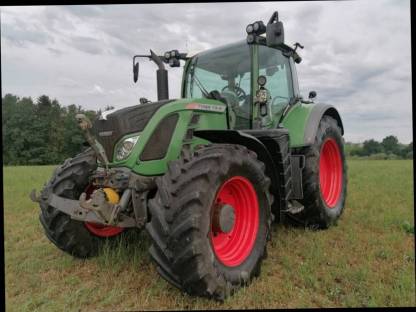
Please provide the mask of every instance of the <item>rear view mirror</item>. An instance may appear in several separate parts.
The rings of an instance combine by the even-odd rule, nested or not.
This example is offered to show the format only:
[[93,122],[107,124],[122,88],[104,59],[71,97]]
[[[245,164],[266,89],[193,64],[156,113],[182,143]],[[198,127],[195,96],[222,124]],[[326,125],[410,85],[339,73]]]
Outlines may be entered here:
[[278,20],[278,13],[276,10],[271,17],[266,27],[266,40],[267,46],[272,47],[277,47],[282,44],[284,43],[284,31],[283,24],[282,22]]
[[133,63],[133,68],[134,82],[136,83],[138,79],[139,69],[139,62],[138,62],[134,64]]

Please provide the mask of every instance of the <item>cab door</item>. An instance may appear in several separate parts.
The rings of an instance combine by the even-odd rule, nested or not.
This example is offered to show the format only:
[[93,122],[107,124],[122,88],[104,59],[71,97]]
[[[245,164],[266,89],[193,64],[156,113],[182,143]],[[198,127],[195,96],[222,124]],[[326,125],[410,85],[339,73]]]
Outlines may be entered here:
[[[264,117],[260,116],[257,105],[253,106],[255,111],[253,113],[253,124],[256,124],[255,120],[257,119],[257,124],[261,124],[260,128],[274,128],[276,127],[283,112],[286,107],[293,99],[295,95],[294,87],[294,83],[291,65],[291,58],[284,55],[281,50],[261,45],[257,45],[257,69],[256,78],[261,75],[265,76],[267,80],[265,87],[269,92],[271,97],[268,104],[270,110],[270,114]],[[255,81],[255,88],[258,89],[257,81]],[[297,89],[297,80],[295,86]]]

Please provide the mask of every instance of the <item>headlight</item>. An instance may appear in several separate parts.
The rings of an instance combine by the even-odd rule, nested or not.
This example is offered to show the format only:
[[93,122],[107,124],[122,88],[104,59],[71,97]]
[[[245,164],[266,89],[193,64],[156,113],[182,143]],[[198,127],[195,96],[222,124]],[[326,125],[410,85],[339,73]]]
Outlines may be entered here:
[[124,140],[119,144],[118,145],[116,149],[116,160],[119,161],[120,161],[128,157],[132,151],[137,142],[139,138],[139,136],[133,136],[135,137],[131,137],[127,138]]

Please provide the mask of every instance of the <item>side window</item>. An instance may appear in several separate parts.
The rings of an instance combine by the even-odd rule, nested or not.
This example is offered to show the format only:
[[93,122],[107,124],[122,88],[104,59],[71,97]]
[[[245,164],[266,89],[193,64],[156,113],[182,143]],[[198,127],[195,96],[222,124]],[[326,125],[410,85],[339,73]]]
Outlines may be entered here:
[[[199,80],[203,82],[203,85],[208,92],[215,90],[221,91],[227,85],[227,81],[222,80],[219,74],[202,69],[197,67],[195,70],[195,74]],[[202,98],[203,96],[201,89],[194,84],[190,83],[188,85],[187,95],[194,98]],[[189,80],[191,75],[190,73],[188,78]]]
[[271,95],[271,105],[273,113],[278,113],[287,104],[293,96],[293,90],[291,74],[291,70],[289,64],[289,59],[283,55],[281,51],[276,49],[260,46],[259,49],[259,75],[263,75],[267,77],[267,82],[265,86],[269,91]]
[[[234,111],[236,115],[236,120],[235,129],[248,129],[250,126],[250,115],[251,93],[251,76],[249,72],[243,74],[242,77],[235,79],[235,84],[240,88],[242,93],[239,92],[238,105],[234,105]],[[245,94],[245,96],[242,95]]]
[[294,95],[296,96],[300,96],[299,88],[299,84],[298,79],[296,67],[294,62],[292,58],[290,58],[290,63],[293,79],[293,85]]

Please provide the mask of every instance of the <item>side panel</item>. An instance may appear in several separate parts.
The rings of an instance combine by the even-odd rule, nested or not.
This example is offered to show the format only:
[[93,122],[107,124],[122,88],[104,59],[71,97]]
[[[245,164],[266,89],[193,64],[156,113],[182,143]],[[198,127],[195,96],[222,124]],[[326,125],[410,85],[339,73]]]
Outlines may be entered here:
[[[138,142],[129,157],[125,160],[111,163],[111,166],[121,166],[131,168],[136,173],[142,175],[151,175],[151,176],[164,174],[167,169],[167,162],[178,158],[186,137],[187,132],[189,128],[196,129],[227,129],[227,125],[225,109],[225,105],[218,101],[206,99],[181,99],[165,105],[159,109],[149,121],[141,133]],[[162,119],[171,114],[178,114],[179,117],[171,140],[169,144],[167,153],[163,159],[141,161],[140,156],[149,139]],[[197,109],[190,109],[187,105],[191,103],[195,103],[213,105],[216,107],[224,107],[224,111],[209,111]],[[192,138],[188,141],[191,146],[207,143],[207,141],[197,138]],[[191,126],[191,119],[194,114],[199,114],[198,122]]]
[[285,117],[283,121],[283,126],[289,130],[290,136],[290,147],[296,147],[307,146],[313,144],[316,132],[320,121],[323,115],[329,115],[335,118],[341,128],[342,134],[344,133],[342,121],[338,112],[333,106],[326,104],[307,104],[299,103],[292,108]]
[[304,104],[298,103],[291,109],[289,111],[285,117],[282,122],[283,126],[289,130],[290,140],[290,146],[293,147],[304,146],[304,139],[305,127],[309,116],[314,106],[310,104]]

